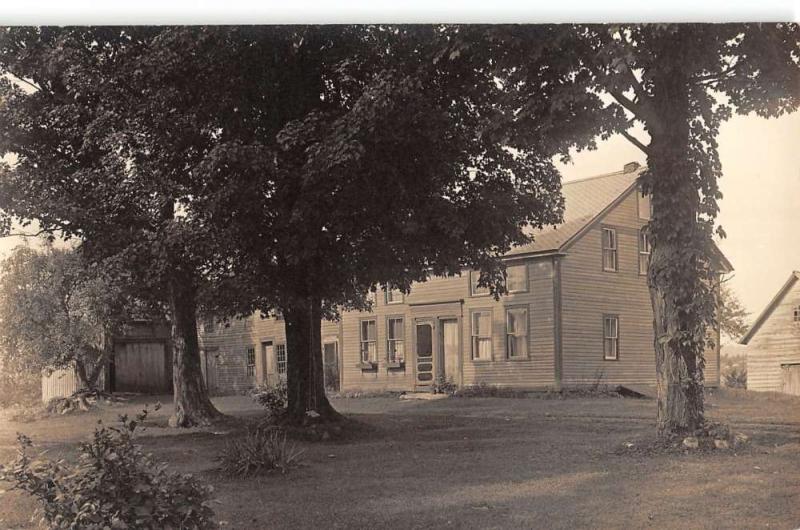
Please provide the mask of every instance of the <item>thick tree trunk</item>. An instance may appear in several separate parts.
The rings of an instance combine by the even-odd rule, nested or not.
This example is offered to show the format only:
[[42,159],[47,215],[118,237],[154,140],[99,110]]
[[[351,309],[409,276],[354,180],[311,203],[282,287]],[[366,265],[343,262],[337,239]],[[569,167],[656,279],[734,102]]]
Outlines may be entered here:
[[683,71],[682,39],[678,36],[664,43],[659,55],[659,66],[653,80],[653,101],[654,121],[649,129],[651,138],[647,177],[652,195],[653,214],[649,227],[650,240],[653,244],[648,276],[653,311],[657,384],[657,423],[659,434],[684,433],[698,428],[703,422],[703,355],[705,344],[705,327],[707,318],[702,301],[707,292],[703,283],[707,237],[698,226],[699,194],[694,178],[696,168],[690,160],[689,81]]
[[288,396],[287,419],[292,422],[301,423],[308,417],[307,413],[313,411],[324,421],[336,421],[342,418],[329,402],[325,393],[322,356],[321,333],[322,312],[320,300],[311,296],[303,303],[291,308],[285,308],[283,312],[286,326],[287,356],[287,384]]
[[194,287],[189,279],[177,275],[171,279],[169,292],[172,325],[171,332],[173,355],[173,374],[174,414],[170,419],[170,425],[174,427],[187,427],[209,424],[221,415],[211,402],[202,376],[196,318],[196,303]]

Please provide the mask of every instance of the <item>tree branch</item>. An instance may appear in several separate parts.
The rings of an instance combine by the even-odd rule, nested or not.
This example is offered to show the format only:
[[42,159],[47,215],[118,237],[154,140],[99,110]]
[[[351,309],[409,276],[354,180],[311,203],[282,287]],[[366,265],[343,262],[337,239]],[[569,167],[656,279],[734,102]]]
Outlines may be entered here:
[[633,136],[625,130],[621,130],[620,133],[630,142],[637,147],[644,153],[648,156],[650,156],[650,151],[649,146],[644,145],[642,142]]
[[25,238],[32,237],[38,237],[45,234],[49,233],[49,231],[43,229],[35,233],[11,233],[0,235],[0,239],[8,237],[21,237]]

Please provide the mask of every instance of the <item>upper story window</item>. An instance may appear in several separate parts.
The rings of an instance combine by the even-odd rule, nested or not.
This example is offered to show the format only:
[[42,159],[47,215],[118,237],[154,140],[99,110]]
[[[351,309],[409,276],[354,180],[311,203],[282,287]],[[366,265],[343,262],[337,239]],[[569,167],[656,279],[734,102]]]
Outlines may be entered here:
[[526,358],[528,355],[528,312],[527,308],[520,307],[518,308],[508,308],[506,311],[506,341],[508,358]]
[[203,333],[214,333],[216,330],[216,324],[215,320],[213,316],[205,316],[203,320]]
[[404,299],[403,292],[399,289],[386,287],[385,292],[385,300],[386,304],[398,304],[403,303]]
[[619,318],[615,315],[604,315],[603,320],[604,354],[604,360],[617,360],[619,353]]
[[645,227],[644,228],[643,226],[639,233],[639,275],[647,275],[649,263],[652,247]]
[[528,270],[527,266],[524,262],[523,264],[512,265],[506,266],[506,287],[509,293],[524,292],[528,291]]
[[800,305],[794,307],[793,312],[793,321],[796,323],[800,324]]
[[648,194],[643,194],[640,189],[637,195],[638,200],[637,204],[638,210],[638,215],[640,219],[649,220],[652,218],[652,205],[651,196]]
[[472,360],[492,360],[492,311],[476,311],[472,313],[471,324],[472,348]]
[[617,257],[618,246],[616,229],[612,228],[602,228],[602,248],[603,270],[606,271],[617,271],[617,266],[618,262]]
[[369,291],[366,296],[366,301],[370,304],[371,310],[373,310],[377,307],[378,303],[378,299],[377,292],[373,291]]
[[471,296],[485,296],[490,294],[489,287],[479,287],[478,282],[480,275],[479,271],[472,270],[470,273],[470,292]]
[[403,318],[387,318],[387,360],[391,363],[402,363],[404,360],[404,322]]
[[377,335],[376,320],[362,320],[360,323],[360,343],[361,361],[367,363],[375,362],[377,358],[377,351],[376,347],[377,343]]
[[251,316],[250,316],[243,318],[243,326],[245,330],[251,330],[253,325],[253,321]]
[[255,376],[255,362],[256,358],[255,353],[255,348],[256,347],[252,346],[247,348],[246,353],[246,376]]

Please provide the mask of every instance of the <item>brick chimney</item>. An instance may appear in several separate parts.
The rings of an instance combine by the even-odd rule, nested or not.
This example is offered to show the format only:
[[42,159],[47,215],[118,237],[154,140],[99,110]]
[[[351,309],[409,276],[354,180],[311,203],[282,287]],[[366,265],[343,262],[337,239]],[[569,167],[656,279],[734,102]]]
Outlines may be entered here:
[[640,168],[641,166],[638,162],[634,161],[635,162],[630,162],[625,164],[623,170],[624,173],[628,173],[633,172]]

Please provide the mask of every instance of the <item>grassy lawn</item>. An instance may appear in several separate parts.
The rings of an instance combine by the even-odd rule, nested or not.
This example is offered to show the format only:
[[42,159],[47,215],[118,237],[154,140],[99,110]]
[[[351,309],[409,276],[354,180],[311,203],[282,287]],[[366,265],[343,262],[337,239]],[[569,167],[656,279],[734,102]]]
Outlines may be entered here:
[[[245,480],[222,479],[214,470],[213,456],[230,433],[178,432],[164,427],[169,410],[159,410],[141,440],[144,447],[179,471],[198,473],[216,487],[218,521],[226,528],[676,528],[797,528],[800,524],[800,398],[714,390],[709,397],[709,418],[726,422],[751,437],[754,446],[742,454],[632,456],[614,453],[623,442],[641,440],[653,434],[655,401],[612,398],[537,399],[457,398],[434,401],[406,401],[390,398],[337,399],[334,403],[339,410],[373,428],[360,441],[303,443],[305,465],[286,475],[273,475]],[[0,460],[13,457],[14,431],[26,432],[55,455],[71,455],[75,442],[88,435],[98,417],[111,422],[118,412],[138,410],[146,400],[139,398],[127,406],[21,424],[0,423]],[[0,493],[0,528],[31,528],[29,517],[36,504],[15,491]],[[254,416],[260,411],[247,397],[215,398],[220,409],[235,416]]]

